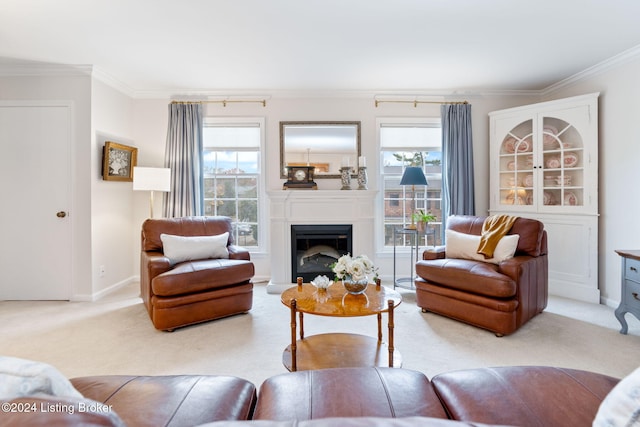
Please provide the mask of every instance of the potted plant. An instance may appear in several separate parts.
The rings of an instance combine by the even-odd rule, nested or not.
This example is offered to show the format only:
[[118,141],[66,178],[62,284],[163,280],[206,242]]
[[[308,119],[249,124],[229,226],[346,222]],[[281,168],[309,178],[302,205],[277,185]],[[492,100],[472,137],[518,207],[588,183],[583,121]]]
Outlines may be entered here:
[[413,214],[413,219],[416,224],[417,229],[421,232],[424,232],[428,223],[436,220],[436,217],[430,211],[426,211],[422,209],[420,209]]

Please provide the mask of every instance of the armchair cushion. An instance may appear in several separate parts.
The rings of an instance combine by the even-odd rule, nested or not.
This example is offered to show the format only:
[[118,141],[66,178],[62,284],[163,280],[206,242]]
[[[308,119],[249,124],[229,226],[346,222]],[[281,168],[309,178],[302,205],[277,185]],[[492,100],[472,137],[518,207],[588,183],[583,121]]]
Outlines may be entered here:
[[480,242],[481,236],[462,233],[452,230],[446,230],[446,243],[445,250],[447,258],[456,258],[480,261],[497,264],[514,256],[519,240],[519,235],[515,234],[505,236],[501,238],[495,248],[493,258],[485,258],[484,255],[477,252]]
[[210,259],[180,263],[172,269],[153,278],[151,284],[152,290],[154,295],[163,297],[180,295],[190,293],[190,294],[226,287],[232,284],[248,283],[254,275],[254,266],[252,262],[244,260],[216,259]]
[[419,277],[427,278],[430,282],[458,290],[498,298],[509,298],[514,296],[517,288],[515,282],[509,277],[499,272],[499,267],[495,264],[459,259],[447,259],[431,260],[427,262],[421,261],[416,264],[416,272]]
[[185,236],[165,234],[163,232],[160,236],[163,246],[164,255],[169,259],[172,265],[186,261],[208,259],[229,258],[229,254],[227,247],[229,233],[227,232],[218,235],[202,236]]

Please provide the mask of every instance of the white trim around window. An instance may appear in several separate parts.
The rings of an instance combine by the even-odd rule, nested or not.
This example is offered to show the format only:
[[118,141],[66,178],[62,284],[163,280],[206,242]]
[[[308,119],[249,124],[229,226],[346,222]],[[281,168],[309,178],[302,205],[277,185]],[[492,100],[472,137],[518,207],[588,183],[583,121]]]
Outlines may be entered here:
[[[259,156],[260,162],[259,169],[260,178],[258,181],[258,203],[259,207],[258,212],[258,245],[251,248],[252,254],[259,253],[265,253],[267,250],[268,232],[269,222],[267,217],[269,208],[266,192],[266,165],[265,160],[266,156],[265,117],[204,117],[204,126],[257,126],[260,130],[260,139]],[[228,148],[242,151],[242,148],[236,147],[230,147]],[[242,242],[236,242],[241,245]]]

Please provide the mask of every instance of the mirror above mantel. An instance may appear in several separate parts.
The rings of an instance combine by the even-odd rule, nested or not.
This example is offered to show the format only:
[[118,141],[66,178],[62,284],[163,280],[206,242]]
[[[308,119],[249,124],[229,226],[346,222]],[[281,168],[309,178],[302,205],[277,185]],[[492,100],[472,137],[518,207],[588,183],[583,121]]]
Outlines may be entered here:
[[358,159],[361,153],[360,121],[280,121],[280,178],[287,179],[287,166],[315,166],[314,179],[340,178],[340,168],[349,165],[356,172]]

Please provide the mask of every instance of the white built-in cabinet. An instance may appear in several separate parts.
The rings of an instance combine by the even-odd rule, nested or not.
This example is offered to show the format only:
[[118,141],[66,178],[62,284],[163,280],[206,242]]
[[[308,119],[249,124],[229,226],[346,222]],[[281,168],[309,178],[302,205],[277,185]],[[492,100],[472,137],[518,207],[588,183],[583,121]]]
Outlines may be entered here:
[[492,214],[503,213],[538,219],[544,223],[548,236],[549,258],[549,293],[599,304],[600,299],[597,268],[598,236],[598,93],[591,94],[497,111],[490,113],[490,210]]

